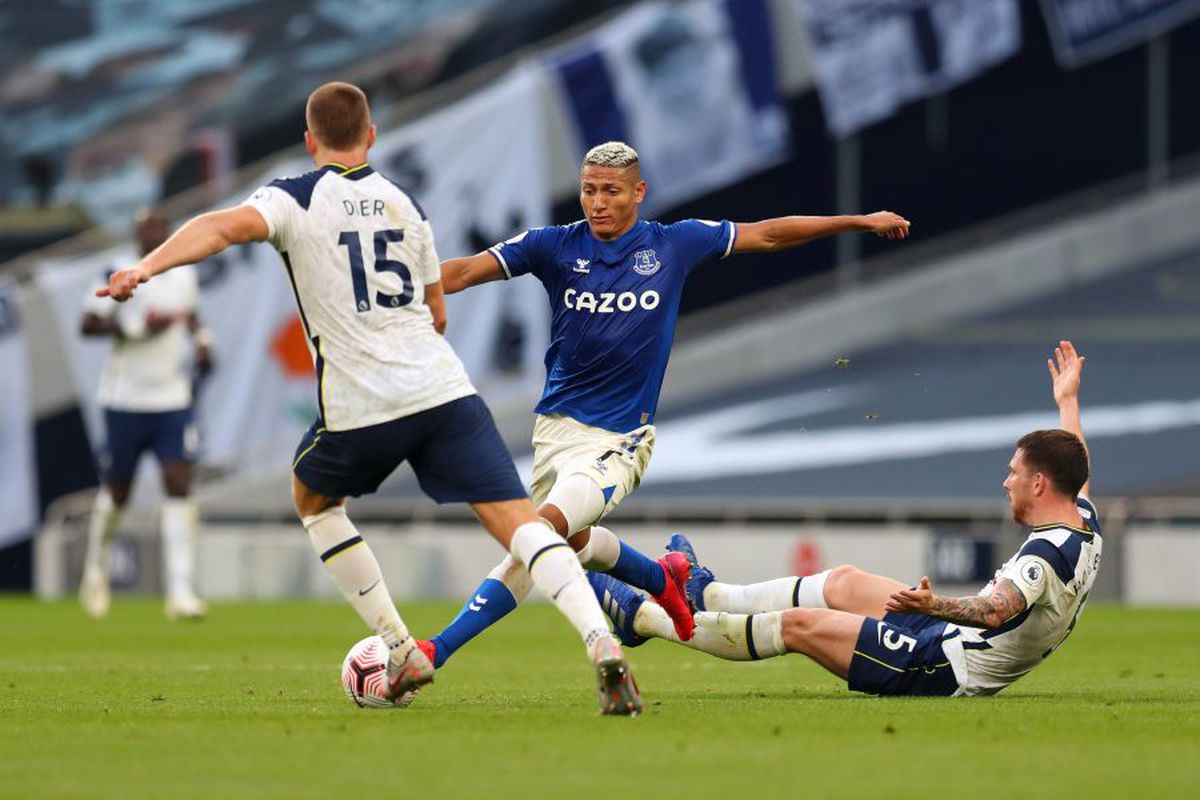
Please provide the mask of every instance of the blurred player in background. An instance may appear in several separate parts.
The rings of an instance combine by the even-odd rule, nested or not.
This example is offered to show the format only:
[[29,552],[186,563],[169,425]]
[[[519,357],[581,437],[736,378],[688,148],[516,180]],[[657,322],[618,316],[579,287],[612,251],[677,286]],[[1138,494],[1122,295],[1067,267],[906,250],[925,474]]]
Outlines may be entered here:
[[[1048,363],[1061,429],[1032,431],[1017,442],[1004,485],[1014,521],[1031,529],[1025,542],[977,595],[955,598],[935,594],[927,576],[916,587],[846,565],[806,577],[790,577],[743,586],[716,582],[710,571],[698,565],[689,541],[676,533],[669,548],[687,554],[694,565],[688,591],[701,609],[691,647],[732,660],[755,660],[791,652],[804,654],[847,682],[851,690],[882,695],[992,695],[1031,671],[1060,646],[1075,627],[1099,569],[1102,547],[1100,523],[1089,495],[1089,458],[1081,426],[1078,396],[1083,361],[1069,341],[1061,341]],[[666,612],[609,576],[592,574],[592,584],[626,645],[635,646],[649,637],[677,639]]]
[[292,467],[294,505],[314,548],[347,600],[389,647],[389,695],[402,702],[434,676],[434,666],[411,637],[388,592],[377,560],[346,514],[346,497],[372,493],[401,462],[409,460],[424,491],[437,502],[469,502],[489,533],[529,570],[533,581],[579,631],[596,669],[604,714],[639,713],[641,701],[622,654],[573,551],[535,511],[484,402],[476,393],[459,359],[440,334],[446,324],[441,272],[430,225],[408,193],[371,168],[366,157],[377,136],[364,93],[348,83],[329,83],[312,92],[306,107],[306,146],[318,169],[295,178],[279,179],[257,191],[241,206],[196,217],[137,265],[112,275],[107,292],[121,301],[157,273],[210,256],[234,244],[269,241],[283,256],[319,378],[319,417],[301,441]]
[[[195,269],[187,264],[124,305],[90,293],[84,304],[81,331],[86,336],[110,337],[114,343],[102,374],[99,395],[106,431],[103,484],[98,491],[91,516],[80,598],[85,611],[95,618],[106,616],[110,603],[110,559],[112,538],[130,494],[140,457],[146,451],[153,452],[160,465],[164,495],[161,522],[166,597],[165,612],[169,618],[200,618],[206,607],[197,596],[193,582],[194,546],[197,512],[191,496],[192,462],[197,442],[193,416],[193,384],[188,355],[193,344],[195,371],[205,375],[212,367],[211,334],[201,326],[197,311],[199,288]],[[162,210],[145,208],[138,211],[134,229],[140,256],[144,256],[163,243],[170,232],[169,220]]]
[[[531,273],[544,284],[552,307],[552,342],[545,359],[547,374],[543,396],[535,408],[533,496],[539,511],[577,551],[585,568],[603,571],[650,593],[672,618],[678,638],[689,639],[694,621],[682,591],[688,568],[686,557],[673,553],[655,562],[623,543],[608,529],[596,524],[638,486],[650,459],[655,437],[654,416],[670,351],[684,281],[693,269],[737,253],[785,250],[834,233],[861,231],[896,240],[908,237],[909,221],[887,210],[864,216],[812,217],[792,216],[751,223],[689,219],[669,225],[638,219],[638,208],[647,194],[636,151],[624,142],[607,142],[588,150],[580,170],[580,202],[586,219],[569,225],[531,229],[476,255],[444,261],[441,271],[446,292],[453,293],[477,284]],[[458,648],[511,611],[530,591],[529,577],[510,557],[495,568],[447,629],[422,645],[439,667]]]

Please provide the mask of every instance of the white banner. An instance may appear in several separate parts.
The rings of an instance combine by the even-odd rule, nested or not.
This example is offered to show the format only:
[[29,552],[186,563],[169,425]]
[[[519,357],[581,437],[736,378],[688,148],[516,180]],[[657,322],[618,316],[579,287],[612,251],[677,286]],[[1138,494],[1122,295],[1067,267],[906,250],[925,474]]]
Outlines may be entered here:
[[645,209],[650,214],[726,185],[777,163],[786,156],[789,134],[786,115],[779,101],[770,19],[765,0],[706,0],[682,4],[655,2],[640,4],[593,33],[564,47],[551,61],[580,136],[581,150],[609,139],[626,139],[639,153],[643,175],[649,183]]
[[[200,389],[198,408],[202,460],[237,471],[277,469],[289,463],[297,441],[317,415],[315,380],[292,290],[278,254],[267,244],[235,248],[200,265],[201,317],[214,334],[216,368]],[[380,138],[370,157],[375,169],[409,187],[431,218],[441,257],[474,253],[520,229],[548,223],[550,203],[546,186],[541,109],[544,81],[533,69],[519,69],[496,85],[412,125]],[[543,289],[535,280],[481,286],[448,298],[449,338],[484,397],[516,391],[529,396],[531,407],[543,374],[541,360],[548,338],[548,309]],[[83,338],[79,333],[81,301],[94,282],[110,269],[130,265],[135,255],[126,248],[114,248],[68,261],[44,264],[35,277],[38,286],[50,299],[92,441],[97,448],[104,437],[95,393],[111,341],[103,337]],[[310,171],[312,164],[297,160],[276,166],[260,180]],[[221,207],[240,203],[255,187],[247,186]]]
[[1020,15],[1016,0],[795,0],[806,25],[818,85],[829,129],[839,137],[845,137],[874,122],[887,117],[906,102],[934,95],[968,80],[985,69],[1015,54],[1020,47]]
[[0,548],[32,535],[37,520],[37,493],[31,405],[31,392],[25,342],[21,326],[19,289],[15,281],[0,277],[0,374],[3,378],[0,382],[0,508],[4,509],[0,521]]

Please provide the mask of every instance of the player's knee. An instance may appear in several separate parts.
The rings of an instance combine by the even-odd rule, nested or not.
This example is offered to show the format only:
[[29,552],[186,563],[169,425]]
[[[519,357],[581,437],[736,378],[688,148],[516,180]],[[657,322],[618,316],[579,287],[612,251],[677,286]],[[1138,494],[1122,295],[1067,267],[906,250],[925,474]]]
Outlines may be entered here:
[[585,551],[590,543],[591,533],[591,528],[590,526],[574,533],[566,539],[568,543],[576,553],[581,553]]
[[124,507],[128,500],[132,486],[131,482],[127,481],[109,480],[107,485],[113,504],[118,510]]
[[793,608],[783,612],[782,620],[783,643],[789,652],[804,652],[804,644],[814,631],[820,617],[819,610],[804,608]]
[[293,476],[292,488],[294,508],[300,519],[319,514],[329,509],[342,505],[344,498],[331,498],[310,489]]
[[165,464],[162,469],[163,484],[165,495],[174,498],[185,498],[190,494],[191,486],[191,470],[190,465],[185,463],[173,463]]
[[557,506],[547,501],[537,509],[537,514],[552,526],[559,535],[565,538],[569,536],[569,523],[567,518],[561,509]]
[[837,607],[837,599],[849,591],[857,580],[867,573],[852,565],[840,565],[829,570],[825,580],[823,589],[826,602],[830,607]]
[[539,511],[553,509],[561,519],[553,519],[548,517],[560,535],[569,536],[587,527],[598,520],[604,511],[605,505],[604,495],[600,487],[593,479],[582,473],[574,473],[561,478],[552,487],[545,502]]

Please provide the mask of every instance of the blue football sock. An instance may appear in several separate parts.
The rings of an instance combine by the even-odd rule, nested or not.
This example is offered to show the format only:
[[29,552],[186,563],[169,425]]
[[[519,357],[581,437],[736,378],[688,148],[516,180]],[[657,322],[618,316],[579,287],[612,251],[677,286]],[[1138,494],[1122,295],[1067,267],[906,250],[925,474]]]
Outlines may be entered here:
[[517,605],[516,599],[504,583],[487,577],[449,625],[432,639],[436,648],[434,666],[439,669],[454,652],[512,611]]
[[646,591],[653,595],[661,594],[666,588],[666,577],[663,567],[657,562],[648,558],[625,543],[621,542],[618,558],[615,564],[605,572],[625,583]]
[[633,589],[610,575],[588,571],[587,577],[602,609],[612,622],[614,631],[624,646],[633,647],[643,644],[647,639],[636,632],[634,625],[635,618],[645,598]]

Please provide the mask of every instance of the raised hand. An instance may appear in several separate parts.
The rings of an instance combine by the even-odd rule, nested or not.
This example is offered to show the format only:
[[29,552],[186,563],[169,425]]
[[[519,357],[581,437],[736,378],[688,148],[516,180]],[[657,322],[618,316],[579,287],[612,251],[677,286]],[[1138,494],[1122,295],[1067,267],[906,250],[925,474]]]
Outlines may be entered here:
[[1055,349],[1055,357],[1046,361],[1052,380],[1052,388],[1055,402],[1060,405],[1064,402],[1072,400],[1077,398],[1081,379],[1081,371],[1086,359],[1078,355],[1071,341],[1062,340]]
[[892,240],[905,239],[909,234],[910,222],[901,216],[889,211],[880,211],[864,216],[869,230],[878,236]]
[[98,297],[111,297],[118,302],[122,302],[132,297],[137,286],[149,280],[149,275],[144,271],[136,267],[115,271],[110,275],[108,287],[97,289],[95,293]]

